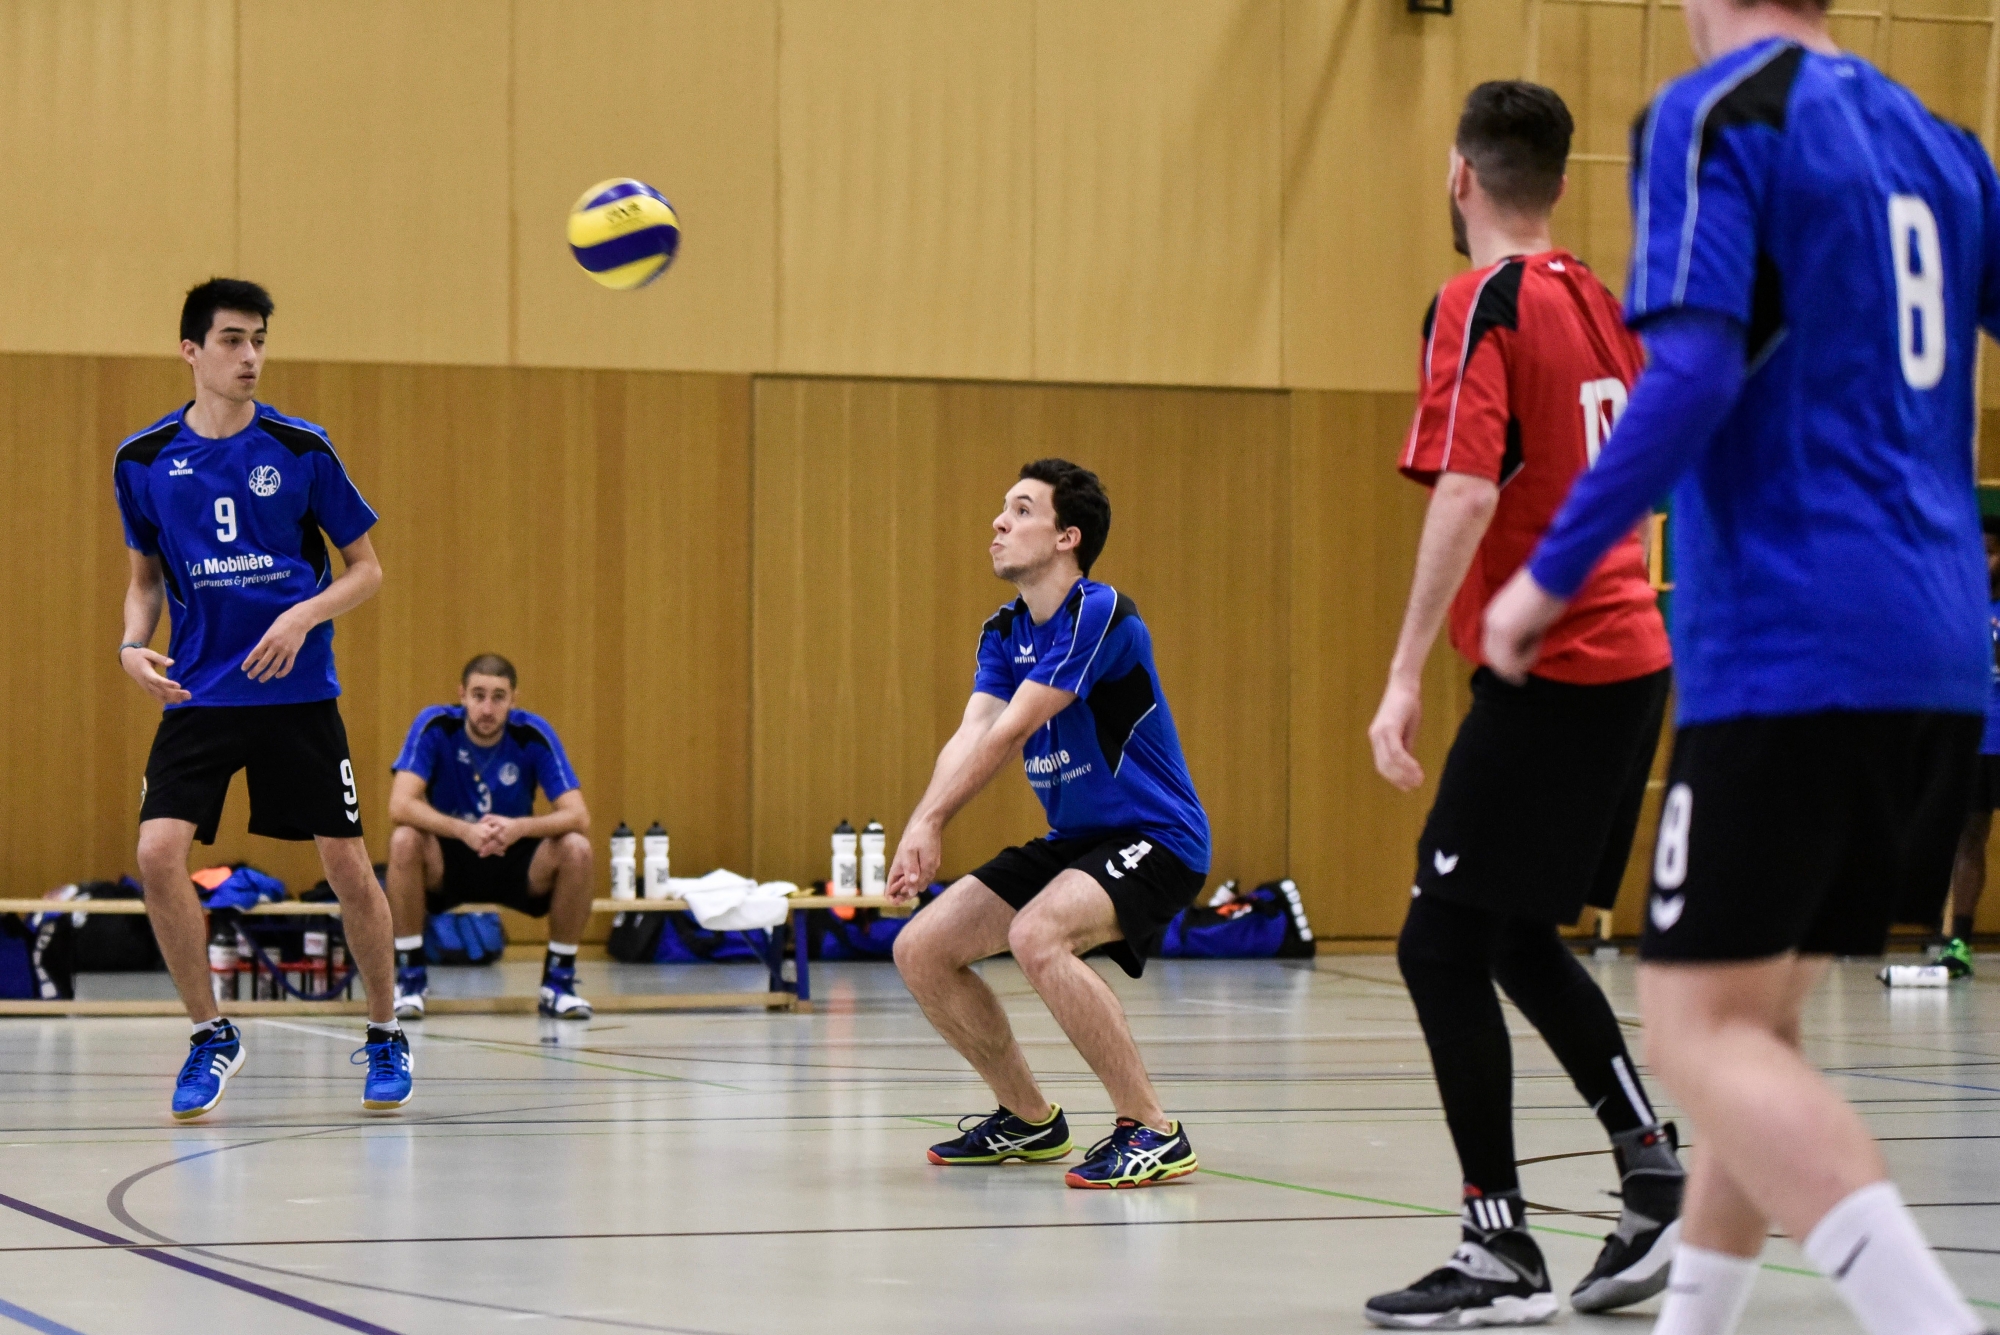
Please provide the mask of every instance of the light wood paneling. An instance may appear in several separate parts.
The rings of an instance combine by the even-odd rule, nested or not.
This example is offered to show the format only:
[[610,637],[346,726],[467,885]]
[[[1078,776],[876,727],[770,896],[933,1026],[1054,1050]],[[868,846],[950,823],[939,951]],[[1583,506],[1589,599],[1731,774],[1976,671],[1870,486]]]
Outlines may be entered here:
[[0,177],[7,198],[0,225],[0,350],[170,354],[184,289],[235,264],[236,47],[233,0],[127,0],[123,3],[24,0],[0,7]]
[[1401,794],[1375,772],[1366,733],[1379,702],[1402,616],[1429,493],[1399,476],[1393,467],[1414,406],[1411,394],[1293,393],[1292,398],[1291,507],[1290,862],[1320,935],[1388,937],[1398,932],[1407,905],[1416,845],[1451,738],[1469,700],[1470,668],[1441,640],[1426,668],[1423,727],[1417,754],[1427,780],[1418,792]]
[[1436,289],[1462,262],[1453,254],[1444,184],[1447,158],[1465,92],[1483,79],[1519,76],[1524,65],[1524,0],[1489,0],[1461,5],[1449,20],[1406,14],[1401,6],[1351,0],[1289,0],[1284,9],[1284,140],[1283,181],[1284,384],[1295,387],[1400,392],[1412,385],[1415,340],[1424,310]]
[[[970,695],[979,626],[1012,592],[990,575],[986,529],[1023,461],[1052,453],[1099,470],[1113,499],[1115,524],[1095,576],[1133,595],[1153,635],[1161,676],[1216,836],[1215,878],[1276,876],[1285,860],[1285,512],[1271,503],[1284,484],[1286,400],[1271,394],[768,379],[757,384],[754,802],[757,874],[798,879],[824,876],[828,833],[839,819],[882,818],[895,838]],[[1011,767],[948,831],[945,871],[962,874],[1005,845],[1040,835],[1047,827],[1018,767]]]
[[783,4],[778,96],[780,150],[779,369],[790,371],[1021,379],[1034,375],[1034,0],[994,0],[976,5],[940,5],[931,0],[788,0]]
[[1280,7],[1265,0],[1071,0],[1037,6],[1035,68],[1035,378],[1274,386],[1280,381],[1280,196],[1282,28]]
[[499,364],[510,361],[508,30],[502,10],[484,0],[355,0],[331,7],[246,0],[241,17],[240,268],[273,290],[286,357],[346,360]]
[[[580,23],[577,6],[555,0],[518,0],[515,9],[512,145],[516,361],[535,365],[750,371],[776,366],[774,246],[777,208],[775,102],[776,0],[726,4],[705,0],[599,0]],[[672,200],[684,228],[683,247],[668,275],[640,293],[613,293],[596,286],[575,264],[563,236],[566,211],[591,183],[621,175],[647,180]],[[637,58],[607,66],[603,58],[608,34]],[[834,237],[839,257],[854,241]]]
[[[336,654],[370,845],[379,858],[386,848],[387,771],[418,708],[455,699],[458,668],[477,651],[504,652],[522,671],[521,703],[555,723],[583,782],[599,846],[616,821],[667,820],[680,869],[747,865],[749,379],[726,376],[282,363],[269,371],[266,399],[326,426],[363,493],[383,517],[373,535],[387,574],[382,594],[337,623]],[[43,630],[36,644],[0,655],[0,688],[51,707],[20,712],[7,731],[11,778],[0,808],[0,883],[16,894],[131,869],[140,776],[158,714],[116,666],[114,647],[126,567],[108,473],[115,441],[184,399],[186,370],[166,360],[0,357],[0,426],[17,466],[18,525],[34,549],[67,554],[46,581],[9,581],[0,611]],[[248,857],[301,889],[320,877],[311,847],[247,837],[240,781],[212,858]]]

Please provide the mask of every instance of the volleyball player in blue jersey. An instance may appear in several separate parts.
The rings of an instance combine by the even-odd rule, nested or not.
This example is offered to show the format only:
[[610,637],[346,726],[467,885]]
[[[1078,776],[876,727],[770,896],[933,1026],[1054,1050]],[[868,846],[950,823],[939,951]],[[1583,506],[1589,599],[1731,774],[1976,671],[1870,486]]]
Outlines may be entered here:
[[928,1152],[932,1164],[956,1166],[1059,1160],[1073,1148],[1065,1116],[1039,1089],[996,996],[970,965],[1008,951],[1111,1095],[1114,1129],[1065,1178],[1072,1188],[1137,1187],[1185,1176],[1199,1165],[1186,1133],[1161,1107],[1115,994],[1080,955],[1099,947],[1135,979],[1172,918],[1194,900],[1209,869],[1210,835],[1153,662],[1151,638],[1130,598],[1087,577],[1109,531],[1110,505],[1095,474],[1061,459],[1025,465],[993,524],[992,566],[1020,595],[986,622],[980,639],[973,693],[901,838],[889,875],[888,896],[909,903],[938,871],[943,827],[1011,761],[1020,761],[1049,819],[1049,834],[1002,852],[952,886],[898,936],[894,955],[905,982],[939,1031],[984,1077],[1001,1106]]
[[1802,1007],[1831,955],[1880,953],[1892,920],[1935,922],[1967,804],[1989,683],[1986,576],[1973,483],[1974,369],[1978,326],[2000,330],[2000,181],[1973,135],[1932,117],[1909,91],[1834,45],[1816,0],[1686,0],[1686,22],[1702,67],[1664,88],[1636,128],[1632,173],[1635,231],[1626,318],[1649,342],[1650,362],[1596,468],[1583,475],[1534,557],[1488,608],[1485,652],[1496,670],[1517,678],[1533,665],[1541,636],[1604,553],[1675,480],[1677,732],[1654,860],[1640,978],[1648,1054],[1699,1134],[1659,1335],[1724,1335],[1739,1322],[1770,1221],[1800,1242],[1870,1335],[1970,1335],[1982,1326],[1922,1238],[1862,1120],[1799,1053]]
[[[137,854],[152,928],[193,1025],[192,1042],[173,1095],[172,1114],[183,1121],[210,1112],[245,1059],[240,1033],[220,1012],[209,984],[204,913],[186,871],[192,842],[213,843],[231,778],[246,769],[252,834],[316,843],[369,999],[364,1108],[389,1110],[407,1103],[411,1087],[409,1046],[392,1014],[394,983],[391,918],[362,838],[359,795],[338,706],[330,621],[373,596],[383,577],[368,535],[377,517],[357,491],[323,429],[255,401],[272,299],[254,283],[216,278],[189,291],[181,317],[181,354],[193,370],[194,401],[120,443],[113,480],[131,559],[119,663],[165,709],[147,762]],[[172,634],[167,655],[148,647],[169,602]],[[336,577],[327,550],[329,537],[344,566]]]

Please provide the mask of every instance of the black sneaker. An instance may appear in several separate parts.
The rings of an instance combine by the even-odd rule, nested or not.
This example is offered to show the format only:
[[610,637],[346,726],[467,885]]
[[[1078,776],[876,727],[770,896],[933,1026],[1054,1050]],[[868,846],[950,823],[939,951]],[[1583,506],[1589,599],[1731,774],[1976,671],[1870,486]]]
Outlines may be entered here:
[[1621,1215],[1615,1231],[1608,1236],[1593,1267],[1571,1293],[1570,1304],[1578,1312],[1600,1312],[1628,1306],[1659,1294],[1668,1283],[1671,1258],[1677,1246],[1685,1173],[1677,1157],[1677,1129],[1672,1123],[1614,1135],[1614,1151],[1621,1174]]
[[1003,1107],[981,1119],[968,1130],[965,1123],[978,1115],[960,1119],[960,1137],[931,1147],[928,1152],[929,1162],[939,1165],[992,1165],[1018,1158],[1032,1163],[1063,1159],[1074,1146],[1061,1107],[1052,1104],[1053,1114],[1044,1124],[1033,1125]]
[[1526,1232],[1517,1228],[1484,1233],[1469,1227],[1449,1262],[1403,1290],[1375,1296],[1364,1305],[1364,1316],[1376,1326],[1411,1329],[1461,1329],[1470,1327],[1532,1325],[1548,1322],[1559,1310],[1539,1248]]

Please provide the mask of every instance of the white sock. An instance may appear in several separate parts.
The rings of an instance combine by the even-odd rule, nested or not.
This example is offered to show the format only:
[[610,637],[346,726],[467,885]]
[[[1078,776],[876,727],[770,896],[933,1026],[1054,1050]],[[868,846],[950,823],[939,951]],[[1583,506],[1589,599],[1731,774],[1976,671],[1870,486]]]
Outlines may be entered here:
[[1669,1285],[1652,1335],[1733,1335],[1747,1305],[1759,1264],[1755,1257],[1745,1258],[1681,1243],[1672,1258]]
[[382,1022],[368,1021],[368,1031],[394,1035],[402,1032],[401,1022],[392,1016],[389,1020]]
[[1803,1250],[1814,1266],[1832,1279],[1841,1297],[1869,1335],[1976,1335],[1984,1328],[1932,1252],[1892,1182],[1884,1180],[1856,1190],[1828,1211],[1805,1240]]
[[564,956],[576,956],[579,948],[577,944],[568,944],[551,941],[547,943],[548,953]]
[[197,1039],[204,1038],[225,1021],[220,1017],[212,1021],[191,1024],[191,1037]]
[[419,933],[411,936],[394,938],[394,949],[398,951],[412,951],[423,947],[425,942],[423,934]]

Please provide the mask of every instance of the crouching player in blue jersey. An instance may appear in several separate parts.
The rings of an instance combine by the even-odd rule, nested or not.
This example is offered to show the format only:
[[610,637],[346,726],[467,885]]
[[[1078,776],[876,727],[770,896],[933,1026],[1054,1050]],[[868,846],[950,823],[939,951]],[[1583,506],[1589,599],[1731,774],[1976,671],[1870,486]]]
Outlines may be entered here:
[[[462,671],[459,705],[427,707],[417,715],[393,770],[388,891],[396,923],[397,982],[396,1014],[399,1019],[423,1019],[428,980],[424,952],[425,916],[468,903],[496,903],[551,921],[538,1007],[544,1017],[579,1020],[592,1018],[592,1006],[576,992],[576,957],[592,905],[590,818],[579,783],[556,731],[546,720],[514,706],[518,672],[505,657],[488,653],[473,658]],[[534,794],[538,786],[554,809],[534,815]]]
[[1196,1171],[1197,1159],[1183,1128],[1162,1110],[1114,992],[1080,956],[1100,946],[1135,979],[1172,918],[1194,899],[1209,868],[1210,836],[1154,666],[1150,638],[1130,599],[1087,577],[1110,529],[1110,504],[1095,474],[1060,459],[1026,465],[993,524],[992,566],[1020,595],[987,622],[980,641],[974,690],[960,727],[942,750],[926,792],[909,819],[890,870],[888,895],[907,904],[930,883],[940,864],[942,829],[1013,758],[1019,757],[1052,825],[1049,835],[998,854],[913,918],[896,940],[895,959],[904,980],[935,1027],[990,1085],[1000,1107],[928,1154],[936,1165],[976,1165],[1061,1159],[1073,1148],[1063,1111],[1043,1096],[993,992],[970,966],[1008,950],[1111,1096],[1116,1126],[1065,1179],[1072,1188],[1134,1187],[1166,1181]]
[[[376,521],[321,428],[255,402],[272,302],[261,286],[216,278],[189,291],[181,318],[181,354],[193,371],[195,400],[120,444],[113,482],[131,557],[120,664],[165,710],[147,762],[137,854],[152,927],[194,1030],[171,1104],[175,1118],[196,1118],[214,1108],[246,1058],[238,1028],[221,1015],[208,978],[205,917],[186,870],[192,842],[213,843],[232,775],[247,769],[250,832],[282,840],[315,841],[369,1000],[364,1108],[386,1110],[407,1104],[411,1088],[410,1048],[392,1014],[393,960],[391,917],[362,838],[360,800],[338,705],[330,620],[374,595],[383,576],[367,533]],[[148,647],[169,600],[172,607],[169,653]],[[329,537],[344,566],[336,578],[326,549]]]
[[1974,136],[1932,117],[1909,91],[1835,46],[1816,0],[1686,0],[1685,20],[1703,67],[1664,88],[1635,131],[1633,247],[1625,316],[1650,344],[1651,359],[1596,467],[1583,475],[1535,554],[1488,608],[1485,649],[1495,670],[1517,679],[1534,664],[1541,637],[1604,554],[1673,483],[1677,586],[1673,632],[1680,713],[1653,864],[1640,981],[1647,1053],[1700,1134],[1658,1335],[1727,1335],[1741,1319],[1770,1221],[1799,1242],[1870,1335],[1971,1335],[1982,1327],[1906,1209],[1863,1120],[1800,1054],[1803,1004],[1833,955],[1880,954],[1892,920],[1935,923],[1968,801],[1988,687],[1987,592],[1972,467],[1976,327],[2000,331],[2000,180]]

